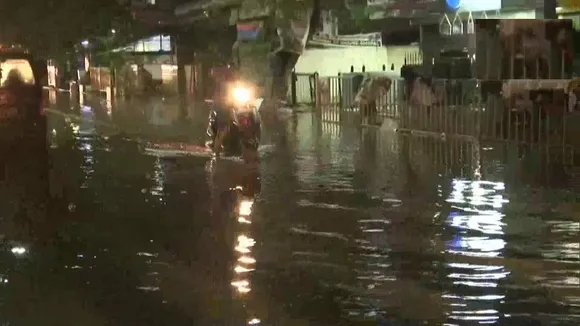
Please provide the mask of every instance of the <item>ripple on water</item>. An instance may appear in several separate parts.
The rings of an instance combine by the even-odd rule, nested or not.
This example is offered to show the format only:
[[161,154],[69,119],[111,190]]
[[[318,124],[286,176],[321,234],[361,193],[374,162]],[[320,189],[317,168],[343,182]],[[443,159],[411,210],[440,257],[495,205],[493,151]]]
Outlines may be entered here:
[[[88,282],[96,283],[93,293],[116,295],[121,284],[129,284],[132,290],[161,304],[179,297],[184,311],[199,304],[202,314],[215,309],[217,317],[224,315],[222,298],[232,296],[217,294],[222,265],[229,269],[224,286],[244,309],[248,324],[257,325],[263,319],[271,319],[273,325],[285,318],[298,324],[337,325],[336,319],[387,324],[393,319],[408,319],[433,325],[512,324],[579,325],[580,301],[578,286],[580,279],[580,226],[573,209],[545,201],[543,194],[530,195],[503,183],[452,177],[434,168],[428,151],[423,148],[411,150],[413,164],[400,159],[401,148],[392,135],[385,139],[364,131],[358,138],[333,128],[323,137],[300,137],[295,147],[282,152],[277,145],[262,149],[262,193],[259,199],[238,202],[231,219],[221,219],[200,198],[208,200],[206,185],[211,171],[201,171],[199,162],[185,158],[174,164],[157,157],[146,156],[135,159],[139,151],[107,150],[111,143],[83,133],[76,135],[75,152],[83,154],[72,165],[79,170],[79,185],[85,183],[91,191],[82,192],[86,199],[76,203],[74,227],[65,246],[72,253],[66,257],[65,274],[83,287]],[[218,247],[225,242],[230,256],[223,258]],[[103,243],[111,245],[111,252],[99,248]],[[2,273],[0,283],[9,279]],[[105,284],[111,279],[118,282],[113,285]],[[145,308],[157,309],[154,303]],[[543,201],[545,205],[529,205]]]
[[[539,218],[525,207],[524,196],[502,183],[468,178],[450,178],[443,174],[425,184],[409,178],[409,168],[399,159],[392,158],[400,149],[388,140],[374,139],[374,145],[384,147],[377,156],[368,157],[362,142],[354,145],[343,141],[339,131],[316,143],[302,139],[292,165],[292,172],[298,181],[292,193],[286,192],[283,203],[292,209],[293,213],[276,221],[278,226],[284,225],[291,236],[263,240],[272,244],[283,242],[290,248],[291,258],[282,258],[284,253],[279,251],[279,262],[286,264],[298,263],[322,283],[344,292],[334,301],[340,303],[343,317],[354,320],[377,319],[379,315],[452,325],[475,324],[503,324],[520,320],[524,323],[543,320],[555,325],[578,317],[579,224],[553,215]],[[411,187],[435,188],[436,198],[425,197],[425,189],[400,187],[410,181],[416,182]],[[282,185],[266,175],[265,182]]]

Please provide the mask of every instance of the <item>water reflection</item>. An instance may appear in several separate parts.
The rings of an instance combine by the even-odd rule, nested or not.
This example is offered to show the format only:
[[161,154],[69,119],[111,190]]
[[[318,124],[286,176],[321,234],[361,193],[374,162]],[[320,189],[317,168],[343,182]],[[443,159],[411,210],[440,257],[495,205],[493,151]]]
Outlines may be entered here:
[[[500,320],[499,306],[506,297],[496,290],[501,280],[506,278],[511,273],[504,265],[486,262],[485,258],[503,257],[506,243],[503,238],[505,225],[503,221],[504,215],[502,211],[503,206],[509,202],[504,196],[505,184],[483,181],[453,180],[451,193],[446,201],[450,206],[450,211],[446,222],[452,234],[452,240],[447,242],[446,248],[447,258],[446,266],[449,271],[447,277],[455,290],[443,294],[443,298],[448,302],[450,309],[448,316],[450,320],[467,321],[475,321],[481,323],[493,323]],[[463,261],[461,256],[480,258],[477,262]]]
[[[405,325],[391,319],[406,319],[433,325],[508,324],[519,318],[524,326],[540,319],[545,325],[578,325],[580,261],[579,252],[580,225],[572,210],[563,211],[557,204],[561,196],[550,203],[546,194],[531,195],[504,183],[449,178],[430,169],[411,175],[401,162],[397,138],[347,137],[342,131],[326,130],[330,137],[295,137],[300,144],[287,151],[277,145],[261,164],[266,190],[261,199],[238,195],[233,205],[229,196],[227,210],[221,196],[234,183],[231,178],[243,170],[237,165],[216,164],[223,169],[215,172],[217,185],[203,186],[207,173],[201,168],[205,161],[186,158],[171,160],[128,151],[130,142],[83,134],[79,125],[67,122],[67,129],[75,130],[74,141],[53,149],[68,184],[64,197],[77,208],[63,211],[60,226],[54,243],[43,248],[25,240],[9,242],[2,257],[4,275],[0,275],[0,291],[13,287],[7,311],[39,301],[37,309],[30,309],[30,316],[56,316],[47,323],[58,325],[71,321],[98,320],[91,324],[160,325],[220,324],[228,316],[242,316],[245,324],[332,325],[374,324]],[[430,164],[426,143],[412,160],[415,167]],[[547,211],[529,208],[540,201]],[[55,127],[58,137],[67,133]],[[424,183],[425,174],[434,177]],[[88,188],[79,191],[83,182]]]
[[83,164],[81,168],[84,174],[83,182],[80,188],[88,188],[89,182],[90,182],[94,172],[94,157],[93,152],[92,137],[79,137],[79,141],[78,143],[79,149],[83,156],[84,160]]
[[[236,239],[234,246],[235,257],[233,278],[231,284],[239,295],[244,295],[251,291],[251,277],[250,273],[255,270],[256,260],[253,254],[252,250],[256,243],[252,236],[252,210],[254,203],[254,198],[242,197],[236,208],[236,212],[238,224],[235,235]],[[252,311],[246,311],[246,315],[249,315],[248,325],[256,325],[260,324],[260,320],[252,315]],[[242,191],[242,189],[237,189],[237,191]]]
[[153,166],[154,168],[152,172],[151,178],[153,182],[150,190],[149,191],[150,195],[157,197],[161,201],[163,200],[165,184],[166,180],[165,172],[162,163],[162,159],[159,157],[155,157],[155,161]]

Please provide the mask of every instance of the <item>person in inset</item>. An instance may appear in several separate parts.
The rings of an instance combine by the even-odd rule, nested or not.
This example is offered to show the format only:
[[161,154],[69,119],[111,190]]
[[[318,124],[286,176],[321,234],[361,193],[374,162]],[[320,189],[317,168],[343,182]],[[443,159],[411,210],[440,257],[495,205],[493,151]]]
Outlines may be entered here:
[[7,76],[3,86],[8,87],[20,86],[24,84],[24,80],[20,71],[14,68],[10,70]]

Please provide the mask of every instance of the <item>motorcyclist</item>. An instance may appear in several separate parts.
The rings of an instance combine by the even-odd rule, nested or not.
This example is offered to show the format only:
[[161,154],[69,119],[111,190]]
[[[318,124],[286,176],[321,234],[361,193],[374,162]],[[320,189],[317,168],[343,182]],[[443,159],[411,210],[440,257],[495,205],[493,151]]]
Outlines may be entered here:
[[224,139],[229,130],[230,123],[233,119],[229,94],[230,89],[237,79],[237,75],[231,65],[225,66],[227,67],[215,68],[212,73],[215,81],[213,93],[213,108],[217,114],[216,129],[214,131],[216,136],[213,144],[212,145],[214,153],[218,156],[220,155],[222,148]]
[[[236,137],[226,137],[232,132],[231,127],[234,121],[239,124],[236,107],[240,105],[240,95],[238,91],[242,90],[242,94],[246,91],[245,87],[239,85],[240,79],[233,65],[226,65],[228,66],[213,69],[212,73],[215,81],[213,93],[213,110],[210,116],[210,125],[211,131],[207,132],[213,136],[213,141],[211,146],[216,156],[220,156],[221,152],[225,149],[231,152],[238,152],[238,148],[241,149],[241,155],[244,161],[248,163],[253,162],[257,160],[257,145],[253,142],[249,145],[245,143],[240,145],[240,138]],[[249,137],[257,137],[259,142],[260,130],[251,129],[253,135]],[[259,122],[253,121],[252,128],[259,128]],[[246,125],[249,120],[243,120]],[[253,120],[257,117],[253,116]],[[256,140],[252,138],[252,141]]]

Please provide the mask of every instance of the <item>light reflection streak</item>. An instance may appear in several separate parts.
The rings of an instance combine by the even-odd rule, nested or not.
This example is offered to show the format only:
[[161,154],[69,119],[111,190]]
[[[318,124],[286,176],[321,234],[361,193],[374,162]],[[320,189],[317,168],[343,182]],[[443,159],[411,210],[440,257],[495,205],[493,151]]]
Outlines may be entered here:
[[152,196],[158,196],[161,200],[164,193],[164,186],[166,178],[165,174],[160,157],[156,157],[154,162],[153,169],[152,180],[154,184],[149,191]]
[[[250,236],[248,232],[239,231],[234,249],[238,254],[237,260],[234,267],[234,278],[230,284],[236,289],[239,294],[244,294],[251,291],[251,287],[248,275],[248,273],[254,271],[255,259],[252,255],[252,248],[255,244],[255,240]],[[240,226],[247,226],[251,224],[251,220],[250,218],[254,201],[249,199],[241,200],[237,208],[238,222]]]
[[84,158],[84,162],[82,167],[82,171],[84,172],[83,184],[82,182],[81,188],[88,188],[88,183],[92,178],[94,171],[94,161],[93,150],[92,145],[88,142],[91,140],[84,138],[86,139],[78,139],[83,142],[79,144],[79,148],[83,154]]
[[242,224],[251,224],[251,221],[248,219],[244,217],[238,217],[238,222]]
[[148,266],[147,271],[141,279],[141,285],[137,287],[138,290],[146,292],[156,292],[161,291],[160,284],[161,282],[159,268],[163,268],[167,266],[166,264],[158,260],[159,254],[152,252],[143,251],[141,252],[137,252],[136,255],[144,258],[143,262]]
[[[91,130],[95,130],[89,128],[89,131],[85,131],[83,126],[83,131],[81,131],[81,125],[72,121],[71,119],[66,120],[78,141],[78,145],[77,149],[83,153],[84,161],[81,169],[84,173],[83,178],[83,183],[81,184],[81,188],[87,188],[89,180],[91,179],[94,172],[94,157],[93,153],[94,151],[92,146],[90,143],[90,138]],[[85,136],[81,136],[82,133]]]
[[502,295],[495,292],[499,281],[506,278],[511,272],[504,266],[494,265],[474,264],[463,262],[456,262],[463,256],[482,258],[502,257],[506,244],[503,238],[505,225],[503,221],[502,206],[509,202],[503,195],[505,184],[483,181],[454,180],[452,184],[453,188],[446,202],[450,204],[451,211],[445,223],[453,230],[453,238],[446,243],[446,254],[456,256],[446,266],[451,270],[447,276],[451,283],[463,287],[470,288],[471,295],[467,296],[445,293],[442,297],[448,302],[450,309],[447,317],[452,320],[475,321],[479,323],[492,324],[497,323],[500,318],[500,313],[496,308],[506,298]]
[[96,120],[94,110],[91,106],[82,105],[80,115],[79,128],[78,133],[84,135],[97,135],[96,128]]
[[[237,219],[238,223],[237,240],[233,248],[237,254],[237,260],[234,264],[234,275],[231,284],[239,294],[243,297],[251,290],[250,273],[255,270],[256,259],[252,255],[252,249],[257,242],[251,236],[250,228],[252,223],[251,218],[254,199],[242,199],[237,206]],[[248,311],[250,317],[247,321],[247,325],[257,325],[261,324],[261,320],[256,318],[254,314]],[[244,307],[248,308],[244,302]]]

